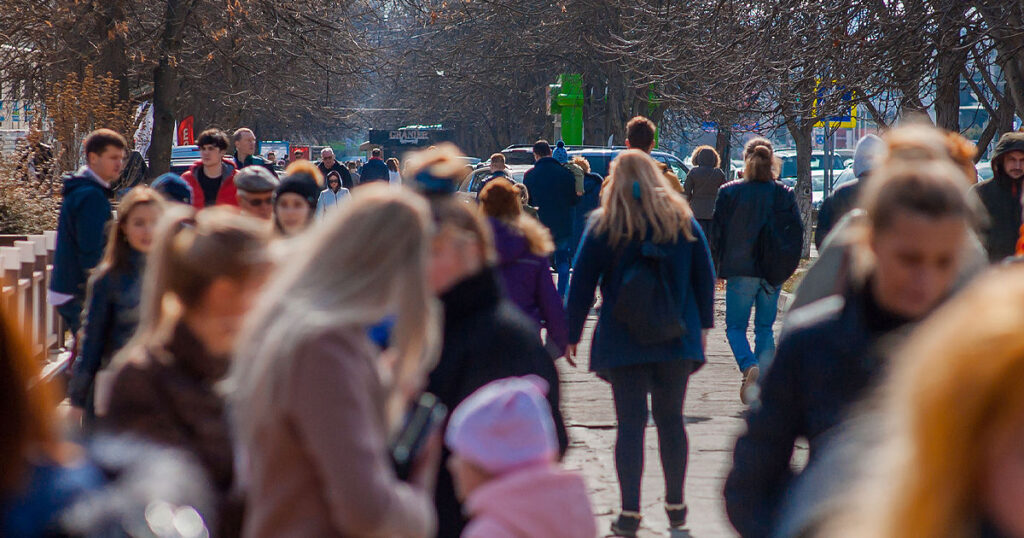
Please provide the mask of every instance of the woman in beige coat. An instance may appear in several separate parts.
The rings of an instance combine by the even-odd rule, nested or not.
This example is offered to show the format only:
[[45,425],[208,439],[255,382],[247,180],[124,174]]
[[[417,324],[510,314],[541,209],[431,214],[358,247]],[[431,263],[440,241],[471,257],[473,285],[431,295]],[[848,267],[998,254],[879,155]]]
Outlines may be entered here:
[[[372,536],[431,537],[437,524],[431,494],[438,460],[432,455],[422,459],[408,483],[398,481],[388,454],[388,441],[411,396],[420,389],[437,351],[437,318],[425,277],[432,226],[426,201],[410,191],[381,185],[356,190],[353,202],[328,217],[322,226],[300,242],[271,282],[248,322],[230,379],[232,414],[240,448],[243,480],[247,489],[245,537]],[[368,337],[367,329],[391,315],[397,318],[386,359]]]

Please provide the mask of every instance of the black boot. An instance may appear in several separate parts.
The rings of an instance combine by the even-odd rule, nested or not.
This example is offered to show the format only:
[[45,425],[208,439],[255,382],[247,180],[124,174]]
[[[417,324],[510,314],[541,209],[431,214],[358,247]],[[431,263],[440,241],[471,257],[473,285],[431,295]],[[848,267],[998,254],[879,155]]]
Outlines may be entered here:
[[611,531],[613,535],[631,538],[635,538],[639,529],[642,516],[639,512],[622,511],[616,521],[611,524]]
[[665,507],[671,528],[675,529],[679,529],[685,526],[688,512],[688,507],[684,504],[670,504],[666,503]]

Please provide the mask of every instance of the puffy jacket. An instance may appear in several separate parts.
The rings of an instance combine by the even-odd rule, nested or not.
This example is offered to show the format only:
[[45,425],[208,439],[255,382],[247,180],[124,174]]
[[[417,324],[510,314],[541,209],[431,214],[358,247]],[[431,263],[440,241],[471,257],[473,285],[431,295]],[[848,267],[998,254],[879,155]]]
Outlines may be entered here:
[[[503,295],[495,270],[487,269],[462,281],[441,296],[445,313],[442,352],[437,365],[430,375],[427,391],[436,395],[449,409],[453,409],[473,392],[492,381],[507,377],[534,374],[544,378],[550,387],[548,397],[556,427],[561,453],[569,446],[560,406],[559,378],[554,362],[542,343],[535,324]],[[452,478],[442,461],[435,498],[438,511],[439,538],[457,538],[463,529],[463,516],[460,503],[456,500]],[[445,449],[443,458],[447,459],[449,452]]]
[[809,466],[814,464],[827,433],[842,422],[853,406],[869,393],[884,371],[884,352],[891,337],[903,335],[907,326],[886,332],[871,329],[869,318],[878,321],[880,316],[868,313],[866,292],[859,288],[843,296],[833,296],[790,313],[786,332],[781,338],[775,359],[762,381],[760,403],[747,418],[747,430],[736,442],[733,467],[726,480],[724,495],[729,518],[742,537],[769,537],[779,515],[779,510],[795,477],[790,465],[796,439],[807,438],[810,446]]
[[584,480],[577,474],[562,470],[553,465],[543,464],[514,471],[494,478],[476,489],[467,499],[466,510],[471,519],[462,537],[467,538],[557,537],[566,538],[591,538],[597,535],[595,520]]
[[108,190],[84,168],[64,180],[63,199],[59,213],[53,276],[49,287],[52,291],[81,298],[85,297],[89,273],[99,264],[106,244],[106,225],[112,216],[111,205],[108,199]]
[[491,218],[490,222],[494,231],[495,245],[499,255],[499,269],[505,289],[510,299],[540,327],[546,328],[549,338],[560,352],[564,352],[568,344],[568,331],[565,311],[552,279],[548,260],[531,252],[527,238],[504,222]]
[[526,186],[530,196],[529,205],[537,207],[541,222],[549,228],[556,243],[572,238],[573,207],[577,202],[574,177],[571,172],[552,157],[545,157],[536,161],[535,165],[525,173],[523,182]]
[[603,300],[591,347],[590,370],[596,372],[615,367],[683,359],[703,363],[705,359],[701,341],[701,330],[714,327],[714,273],[706,241],[697,222],[691,218],[691,228],[696,238],[695,242],[680,238],[675,244],[661,244],[667,255],[663,263],[669,264],[672,279],[669,284],[678,305],[682,305],[683,319],[687,328],[686,334],[677,340],[659,344],[645,345],[636,342],[624,324],[616,319],[613,314],[626,269],[639,254],[643,242],[634,240],[616,249],[611,248],[606,233],[596,234],[589,228],[577,253],[567,301],[570,343],[580,342],[584,325],[594,302],[596,288],[599,283]]
[[192,204],[196,209],[201,209],[209,205],[227,205],[238,206],[237,191],[234,182],[234,176],[236,169],[231,158],[226,157],[222,165],[222,180],[215,202],[207,205],[204,192],[198,180],[199,169],[203,167],[202,160],[197,160],[181,177],[189,184],[193,191]]
[[[722,185],[715,205],[710,244],[719,272],[719,277],[725,279],[735,276],[744,276],[757,277],[761,276],[756,267],[755,252],[760,232],[772,214],[774,202],[774,184],[767,182],[739,180]],[[790,205],[789,210],[799,214],[793,190],[779,183],[786,191],[786,203]]]
[[390,171],[384,161],[378,158],[371,158],[362,166],[359,172],[360,180],[360,184],[369,183],[375,181],[384,181],[386,182],[390,180]]
[[1012,151],[1024,151],[1024,133],[1011,132],[1003,135],[996,146],[991,163],[994,174],[993,178],[974,185],[972,189],[978,196],[988,213],[989,221],[987,229],[983,235],[983,242],[991,262],[995,263],[1014,255],[1017,241],[1019,237],[1022,220],[1022,178],[1014,179],[1007,175],[1002,168],[1003,156]]
[[142,277],[145,261],[145,255],[134,250],[125,269],[112,268],[91,281],[85,310],[80,353],[74,364],[71,378],[68,387],[68,395],[73,406],[86,409],[91,415],[93,409],[92,389],[94,378],[99,370],[107,367],[113,355],[123,347],[133,335],[139,321],[138,308],[140,302]]
[[687,173],[683,187],[684,193],[688,200],[696,218],[700,220],[709,220],[713,217],[716,201],[720,187],[726,183],[726,177],[722,170],[708,166],[698,166],[693,168]]

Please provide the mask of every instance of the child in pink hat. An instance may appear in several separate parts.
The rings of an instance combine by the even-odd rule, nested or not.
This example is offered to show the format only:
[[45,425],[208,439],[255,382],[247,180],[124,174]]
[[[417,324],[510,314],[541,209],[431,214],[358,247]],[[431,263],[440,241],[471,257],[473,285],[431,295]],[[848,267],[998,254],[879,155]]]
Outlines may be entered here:
[[497,380],[477,390],[459,405],[452,414],[444,441],[453,454],[449,462],[457,493],[471,521],[462,534],[463,538],[528,537],[593,538],[598,532],[584,481],[579,475],[563,470],[556,462],[558,446],[550,409],[545,397],[547,386],[544,380],[536,376]]

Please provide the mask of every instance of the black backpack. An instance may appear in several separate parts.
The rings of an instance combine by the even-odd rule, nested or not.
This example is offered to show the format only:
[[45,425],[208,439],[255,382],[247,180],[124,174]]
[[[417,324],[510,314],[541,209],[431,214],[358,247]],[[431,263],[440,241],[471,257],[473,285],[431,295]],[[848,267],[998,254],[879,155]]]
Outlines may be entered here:
[[754,252],[755,262],[759,275],[773,286],[780,286],[795,273],[802,255],[803,245],[803,224],[798,210],[794,210],[795,204],[791,189],[776,182],[773,185],[773,202],[766,222],[760,230]]
[[625,325],[630,335],[641,345],[654,345],[681,338],[687,331],[680,306],[672,293],[669,283],[669,267],[665,260],[667,255],[662,248],[649,241],[644,241],[639,252],[624,269],[622,281],[619,289],[617,302],[612,313],[615,319]]

